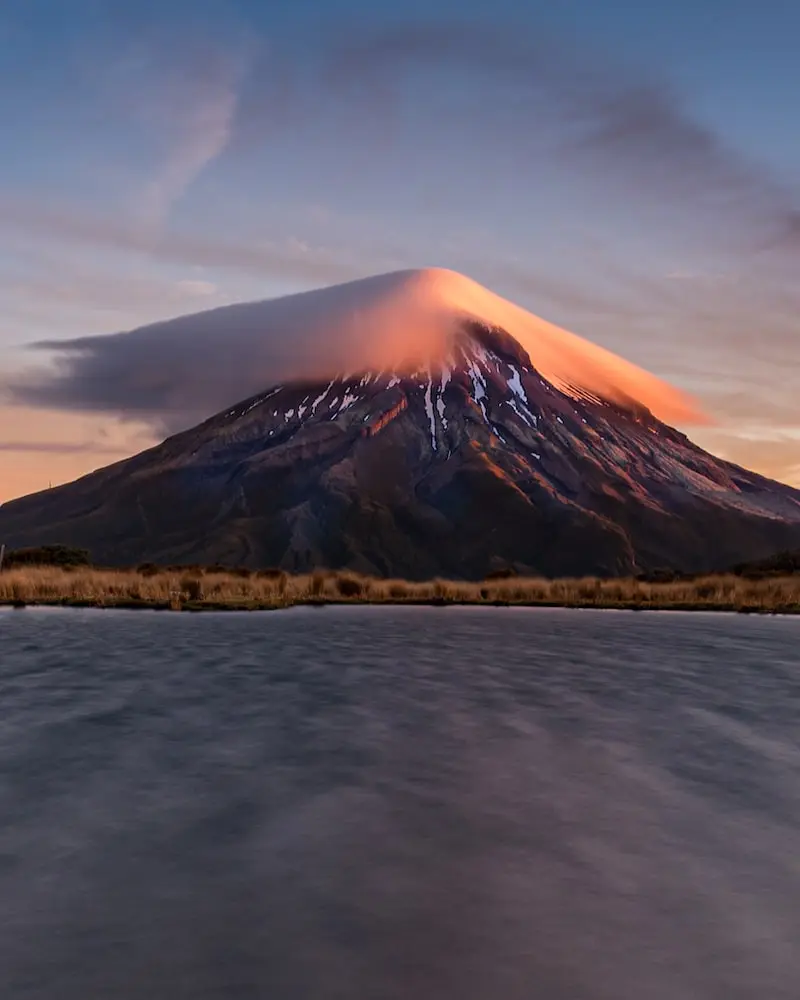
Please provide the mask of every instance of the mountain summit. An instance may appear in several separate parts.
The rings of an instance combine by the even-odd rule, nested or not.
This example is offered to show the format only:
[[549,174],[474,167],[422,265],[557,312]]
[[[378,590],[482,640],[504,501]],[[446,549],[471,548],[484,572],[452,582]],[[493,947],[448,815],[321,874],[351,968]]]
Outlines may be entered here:
[[478,578],[500,569],[551,575],[619,574],[663,568],[691,571],[717,568],[800,545],[800,492],[714,458],[658,418],[691,414],[691,403],[652,375],[529,314],[454,272],[427,270],[388,275],[265,303],[255,303],[175,320],[181,337],[214,321],[229,322],[232,310],[258,311],[267,327],[279,325],[290,339],[316,325],[336,343],[325,364],[345,342],[349,359],[359,346],[367,363],[354,372],[331,378],[301,377],[271,386],[148,451],[68,484],[0,507],[0,539],[13,546],[59,542],[89,548],[98,562],[224,563],[303,570],[320,566],[415,578],[435,576]]

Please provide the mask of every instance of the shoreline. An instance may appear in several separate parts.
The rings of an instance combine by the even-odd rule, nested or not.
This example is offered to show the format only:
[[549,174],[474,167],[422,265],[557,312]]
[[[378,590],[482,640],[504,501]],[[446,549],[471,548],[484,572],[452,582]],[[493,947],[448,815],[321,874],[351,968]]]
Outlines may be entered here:
[[364,607],[413,607],[462,608],[466,607],[585,610],[642,612],[717,613],[768,616],[800,616],[800,604],[778,605],[771,607],[726,603],[632,602],[524,601],[438,599],[380,600],[358,599],[298,600],[286,603],[189,601],[177,605],[162,601],[137,601],[129,599],[108,600],[71,598],[46,598],[27,600],[0,599],[0,609],[19,610],[42,608],[75,610],[150,611],[197,614],[226,612],[259,613],[289,610],[293,608]]
[[263,613],[285,611],[295,608],[360,607],[500,608],[634,612],[731,614],[766,617],[800,617],[800,606],[794,605],[771,608],[728,605],[686,604],[640,604],[474,601],[313,601],[304,601],[278,605],[219,603],[204,602],[196,604],[188,603],[176,608],[160,602],[97,602],[74,600],[43,600],[26,602],[0,601],[0,610],[20,611],[38,609],[110,611],[143,611],[191,614],[226,613]]
[[9,568],[0,572],[0,608],[47,607],[199,612],[283,610],[292,607],[324,607],[328,606],[529,607],[636,611],[706,611],[751,614],[800,615],[800,574],[749,579],[726,573],[667,582],[649,582],[635,578],[582,578],[556,579],[508,577],[472,582],[439,579],[420,581],[367,577],[344,571],[322,571],[293,575],[278,570],[252,571],[172,567],[131,570],[102,570],[89,567],[35,567]]

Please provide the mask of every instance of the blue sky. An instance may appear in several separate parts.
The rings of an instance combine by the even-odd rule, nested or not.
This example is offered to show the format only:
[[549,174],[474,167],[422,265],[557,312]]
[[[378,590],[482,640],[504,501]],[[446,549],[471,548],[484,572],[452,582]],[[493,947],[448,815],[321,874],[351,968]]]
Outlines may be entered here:
[[395,6],[351,0],[290,3],[78,0],[6,0],[0,12],[0,385],[0,499],[80,473],[141,446],[151,432],[114,414],[55,413],[12,404],[15,377],[47,357],[25,345],[107,332],[241,299],[261,298],[395,268],[438,264],[460,270],[533,311],[610,348],[697,394],[718,426],[692,432],[701,443],[732,459],[800,484],[800,142],[796,127],[796,96],[800,91],[800,6],[777,0],[676,0],[668,4],[586,0],[540,3],[414,0]]

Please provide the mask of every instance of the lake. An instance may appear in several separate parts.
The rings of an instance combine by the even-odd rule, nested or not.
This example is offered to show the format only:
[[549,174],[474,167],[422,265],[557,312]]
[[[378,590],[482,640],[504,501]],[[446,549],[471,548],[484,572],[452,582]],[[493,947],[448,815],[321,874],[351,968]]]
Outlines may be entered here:
[[183,998],[514,1000],[797,999],[800,981],[800,618],[495,608],[328,607],[255,614],[188,614],[30,609],[0,611],[0,976],[4,1000],[177,1000]]

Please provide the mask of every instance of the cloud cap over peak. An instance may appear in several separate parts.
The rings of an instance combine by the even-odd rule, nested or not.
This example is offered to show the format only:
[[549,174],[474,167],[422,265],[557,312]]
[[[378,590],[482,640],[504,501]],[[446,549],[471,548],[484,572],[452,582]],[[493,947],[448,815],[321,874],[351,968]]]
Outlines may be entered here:
[[508,330],[528,352],[539,371],[559,386],[576,386],[612,398],[636,398],[665,421],[702,423],[702,414],[684,394],[627,361],[524,310],[456,272],[435,268],[395,272],[271,300],[227,306],[111,335],[37,343],[37,349],[56,353],[56,372],[30,374],[12,389],[13,399],[29,405],[108,412],[149,421],[169,431],[186,427],[274,384],[290,380],[331,378],[343,372],[408,368],[444,359],[452,336],[463,320],[470,319]]

